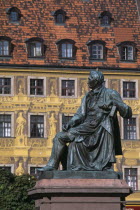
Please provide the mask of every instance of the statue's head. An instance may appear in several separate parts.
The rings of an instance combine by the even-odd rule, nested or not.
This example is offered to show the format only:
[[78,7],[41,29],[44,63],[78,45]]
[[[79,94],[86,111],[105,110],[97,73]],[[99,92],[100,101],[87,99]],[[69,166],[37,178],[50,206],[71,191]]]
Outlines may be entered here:
[[21,116],[22,116],[23,113],[21,112],[20,111],[18,115]]
[[99,71],[91,71],[88,79],[88,85],[90,89],[94,89],[101,85],[104,81],[104,75]]

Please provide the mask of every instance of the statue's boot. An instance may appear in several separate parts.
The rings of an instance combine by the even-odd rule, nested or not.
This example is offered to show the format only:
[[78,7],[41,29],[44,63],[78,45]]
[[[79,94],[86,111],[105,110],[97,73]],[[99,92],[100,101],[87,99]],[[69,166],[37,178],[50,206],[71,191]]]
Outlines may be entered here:
[[56,170],[58,169],[61,158],[64,153],[66,149],[66,145],[59,140],[58,138],[54,138],[53,142],[53,146],[51,156],[46,166],[38,169],[36,170],[41,171],[49,171]]
[[112,163],[108,163],[103,169],[103,171],[114,171],[112,167]]
[[41,172],[46,171],[50,171],[57,170],[52,166],[46,165],[45,167],[39,168],[36,170]]

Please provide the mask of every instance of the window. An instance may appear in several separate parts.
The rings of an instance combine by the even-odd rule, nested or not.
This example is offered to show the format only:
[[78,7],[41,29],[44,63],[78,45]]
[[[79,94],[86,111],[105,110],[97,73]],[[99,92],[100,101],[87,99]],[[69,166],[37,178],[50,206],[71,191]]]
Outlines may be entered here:
[[105,59],[105,42],[103,41],[98,40],[94,41],[91,41],[87,43],[89,49],[90,59],[97,60],[101,60]]
[[10,20],[14,21],[18,21],[18,13],[15,11],[11,11],[10,16]]
[[43,85],[44,81],[43,79],[30,79],[30,95],[43,95],[44,94],[43,91],[44,83]]
[[29,171],[30,175],[32,175],[33,176],[37,174],[37,169],[42,167],[30,167],[30,173]]
[[34,138],[38,137],[42,138],[40,137],[44,137],[44,116],[38,115],[30,115],[30,137]]
[[62,131],[63,124],[64,125],[66,125],[71,119],[74,115],[75,114],[66,114],[62,113],[64,114],[60,114],[60,124],[59,122],[60,127],[60,131]]
[[129,41],[127,42],[123,42],[118,44],[117,46],[119,47],[120,59],[120,60],[125,61],[134,61],[136,58],[136,47],[135,43]]
[[75,96],[75,80],[61,80],[61,96]]
[[58,14],[56,17],[56,23],[64,23],[65,21],[65,16],[64,18],[63,14]]
[[6,56],[4,57],[9,56],[10,56],[13,50],[13,45],[11,43],[11,38],[2,36],[0,36],[0,56]]
[[14,173],[14,164],[0,164],[0,169],[3,169],[8,171],[12,173]]
[[43,43],[44,42],[43,39],[39,38],[32,38],[26,41],[27,44],[28,56],[28,57],[35,58],[35,57],[38,58],[43,56],[44,54],[44,48],[45,50]]
[[70,58],[74,56],[72,56],[73,52],[73,45],[69,43],[63,43],[61,46],[61,52],[62,50],[61,54],[62,52],[62,57],[65,58]]
[[56,44],[58,45],[59,57],[59,58],[70,59],[74,59],[75,57],[76,48],[75,47],[75,42],[72,40],[60,40],[62,41],[58,41]]
[[107,88],[108,88],[108,79],[105,79],[103,83],[103,86]]
[[28,96],[31,97],[35,97],[33,96],[40,97],[45,97],[46,95],[46,77],[36,77],[28,76],[28,80],[27,82],[28,86],[27,88]]
[[95,44],[91,46],[91,55],[93,59],[103,59],[103,46],[98,44]]
[[110,26],[112,19],[113,21],[112,15],[109,11],[105,11],[103,12],[99,15],[99,17],[101,26]]
[[137,139],[136,126],[136,118],[132,118],[128,119],[123,119],[124,121],[124,139],[128,139],[129,141],[129,139],[134,140],[132,139]]
[[132,190],[138,190],[138,184],[137,183],[138,181],[137,168],[126,168],[125,167],[124,172],[125,179],[128,185],[134,189]]
[[66,20],[67,16],[66,18],[66,12],[60,9],[61,10],[58,10],[54,13],[55,21],[56,24],[64,24]]
[[102,26],[106,26],[110,25],[110,20],[108,16],[106,15],[104,15],[101,20],[101,24]]
[[11,78],[0,78],[0,94],[11,94]]
[[11,167],[9,166],[0,166],[0,169],[3,169],[9,172],[11,172]]
[[0,137],[11,137],[11,115],[0,114]]
[[0,43],[0,56],[4,55],[2,56],[8,56],[9,54],[9,42],[5,40],[1,40]]
[[13,11],[10,12],[10,17],[9,15],[10,20],[14,22],[14,21],[18,21],[19,20],[19,16],[18,12],[13,10]]
[[11,7],[13,8],[8,9],[7,13],[9,16],[9,20],[12,22],[16,22],[20,21],[21,15],[21,13],[19,9],[15,7]]
[[136,82],[130,82],[124,81],[123,84],[123,97],[126,98],[135,98],[136,96]]
[[62,114],[62,126],[67,124],[73,116]]
[[122,46],[122,52],[121,59],[124,60],[133,60],[133,46],[132,46],[126,45],[128,46]]
[[41,47],[42,49],[42,44],[39,42],[31,42],[29,45],[29,56],[32,57],[38,57],[42,56],[42,51]]

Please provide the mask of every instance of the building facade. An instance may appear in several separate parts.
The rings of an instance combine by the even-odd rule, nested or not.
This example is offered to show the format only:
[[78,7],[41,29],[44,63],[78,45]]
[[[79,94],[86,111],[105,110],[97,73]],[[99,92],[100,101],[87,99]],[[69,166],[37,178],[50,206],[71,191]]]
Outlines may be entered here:
[[87,85],[87,79],[91,69],[104,72],[105,78],[105,87],[117,90],[125,102],[132,107],[133,113],[133,117],[128,120],[119,118],[121,132],[123,156],[117,156],[117,162],[114,166],[116,171],[122,171],[128,184],[133,187],[135,193],[128,198],[129,209],[135,209],[139,208],[140,200],[140,110],[140,33],[139,29],[140,23],[140,5],[139,0],[72,0],[40,0],[39,2],[36,0],[9,0],[5,1],[1,1],[0,14],[1,12],[0,31],[0,167],[4,167],[19,175],[23,173],[27,173],[34,174],[37,167],[41,167],[45,165],[50,155],[52,146],[52,140],[55,134],[62,129],[62,124],[66,123],[76,111],[80,104],[82,98],[88,90]]

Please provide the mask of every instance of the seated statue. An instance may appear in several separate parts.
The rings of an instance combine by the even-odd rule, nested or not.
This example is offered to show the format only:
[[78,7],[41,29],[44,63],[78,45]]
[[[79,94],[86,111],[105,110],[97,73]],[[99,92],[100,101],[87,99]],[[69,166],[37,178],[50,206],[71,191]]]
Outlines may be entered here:
[[115,155],[122,155],[121,142],[120,138],[120,134],[117,116],[117,111],[124,118],[131,118],[132,114],[131,108],[124,103],[121,98],[118,92],[114,90],[104,87],[104,77],[102,73],[98,71],[91,71],[90,75],[88,79],[88,85],[91,90],[84,96],[80,106],[77,112],[68,123],[63,127],[63,131],[56,134],[53,140],[53,144],[51,156],[46,166],[37,170],[42,171],[46,171],[57,170],[61,161],[65,170],[72,170],[77,171],[81,170],[90,171],[95,171],[112,170],[112,163],[116,163]]

